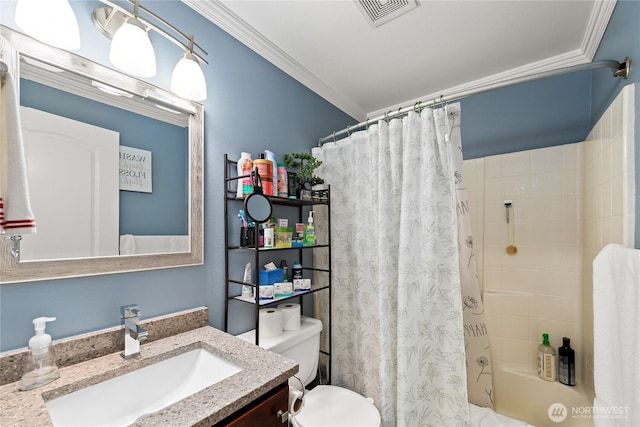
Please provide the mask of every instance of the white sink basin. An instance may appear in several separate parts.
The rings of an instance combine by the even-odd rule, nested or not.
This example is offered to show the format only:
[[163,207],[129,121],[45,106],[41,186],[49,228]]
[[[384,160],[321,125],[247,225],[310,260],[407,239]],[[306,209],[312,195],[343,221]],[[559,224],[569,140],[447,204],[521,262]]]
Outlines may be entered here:
[[156,412],[224,379],[240,371],[239,367],[203,349],[196,349],[126,374],[111,379],[46,402],[46,406],[54,426],[76,426],[80,427],[99,426],[125,426],[134,422],[142,416]]

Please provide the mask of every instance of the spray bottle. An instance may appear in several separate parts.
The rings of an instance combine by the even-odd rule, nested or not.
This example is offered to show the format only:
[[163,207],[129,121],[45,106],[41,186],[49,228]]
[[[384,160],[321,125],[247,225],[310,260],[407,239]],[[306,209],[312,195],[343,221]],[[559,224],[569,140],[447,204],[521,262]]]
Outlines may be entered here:
[[316,232],[314,224],[314,219],[313,217],[314,211],[309,211],[308,223],[305,227],[304,232],[303,246],[312,246],[316,245]]

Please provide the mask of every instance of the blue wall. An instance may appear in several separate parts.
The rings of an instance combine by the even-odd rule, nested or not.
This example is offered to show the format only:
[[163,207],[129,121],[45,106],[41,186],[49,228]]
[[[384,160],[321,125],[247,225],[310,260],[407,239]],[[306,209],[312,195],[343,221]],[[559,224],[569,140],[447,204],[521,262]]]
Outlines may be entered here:
[[[224,314],[223,189],[223,153],[237,159],[241,151],[259,152],[268,148],[279,154],[310,149],[318,139],[355,122],[178,1],[148,1],[148,6],[179,27],[193,33],[209,52],[210,65],[204,67],[210,95],[205,104],[205,266],[0,286],[0,349],[5,350],[24,346],[32,333],[31,318],[43,315],[56,315],[59,319],[47,328],[55,339],[119,324],[118,306],[134,302],[141,305],[143,318],[203,305],[210,308],[210,323],[216,327],[222,327]],[[581,141],[586,137],[596,117],[600,99],[613,99],[616,89],[607,88],[613,79],[602,70],[509,87],[463,100],[463,137],[467,158]],[[616,8],[612,22],[628,19],[634,23],[607,32],[598,55],[608,59],[619,59],[630,54],[640,61],[638,50],[638,2],[621,1]],[[108,40],[99,35],[91,23],[90,15],[97,2],[71,2],[80,21],[83,45],[78,54],[108,65]],[[151,82],[166,88],[179,51],[155,38],[153,44],[159,48],[159,73]],[[14,2],[0,1],[1,22],[12,27]],[[610,51],[609,44],[615,45],[622,53]],[[622,38],[622,46],[610,39]],[[640,132],[636,131],[636,147]],[[625,82],[637,81],[637,76]]]
[[627,79],[614,78],[608,68],[562,76],[513,86],[473,96],[462,100],[462,134],[466,159],[583,141],[602,115],[624,86],[636,82],[635,147],[636,201],[635,247],[640,249],[640,71],[640,0],[618,0],[617,4],[593,61],[612,60],[622,61],[627,55],[632,58],[631,76]]
[[152,152],[152,193],[120,191],[120,234],[155,235],[188,235],[189,216],[188,194],[184,190],[188,185],[188,128],[174,125],[120,109],[27,80],[21,79],[20,96],[22,105],[118,132],[120,136],[120,145],[146,150]]
[[[119,306],[129,303],[140,304],[143,319],[203,305],[210,307],[210,324],[221,328],[224,316],[223,187],[223,156],[225,152],[237,159],[242,151],[259,152],[268,148],[281,156],[286,152],[310,150],[320,137],[355,121],[340,111],[180,2],[175,1],[147,1],[145,5],[185,32],[194,34],[196,39],[209,53],[209,65],[203,66],[208,86],[208,99],[204,102],[205,112],[204,204],[205,264],[201,266],[142,272],[2,285],[0,289],[0,351],[24,347],[33,333],[32,318],[44,315],[58,316],[56,321],[46,327],[53,340],[120,324]],[[95,7],[102,4],[97,1],[70,1],[79,21],[82,45],[78,54],[108,66],[109,40],[98,32],[91,21],[91,13]],[[151,33],[158,60],[158,75],[148,81],[168,90],[172,71],[181,54],[178,48],[162,37]],[[14,28],[15,2],[3,0],[0,4],[0,23]]]
[[592,85],[591,122],[594,126],[600,117],[625,85],[635,82],[635,149],[636,199],[635,210],[636,214],[635,231],[635,247],[640,249],[640,73],[638,69],[640,65],[640,1],[634,0],[618,0],[616,8],[608,26],[604,37],[595,56],[595,60],[615,59],[619,61],[629,55],[632,59],[631,74],[627,80],[613,79],[605,74],[594,75]]

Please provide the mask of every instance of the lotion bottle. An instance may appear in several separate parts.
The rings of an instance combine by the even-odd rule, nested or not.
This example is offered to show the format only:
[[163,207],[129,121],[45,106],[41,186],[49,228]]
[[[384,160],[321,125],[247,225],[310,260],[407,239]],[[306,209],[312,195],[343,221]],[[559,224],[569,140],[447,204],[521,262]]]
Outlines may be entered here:
[[543,379],[549,381],[556,381],[557,369],[556,353],[554,347],[549,344],[549,335],[545,333],[542,334],[543,342],[538,347],[538,375]]
[[575,377],[575,352],[570,346],[570,338],[563,337],[563,345],[558,350],[559,365],[558,374],[559,383],[571,386],[576,386]]
[[24,373],[19,384],[19,390],[30,390],[49,383],[60,377],[60,375],[51,346],[51,336],[45,333],[46,322],[54,321],[56,317],[40,317],[33,320],[35,327],[35,334],[29,341],[29,346],[30,354],[28,355]]

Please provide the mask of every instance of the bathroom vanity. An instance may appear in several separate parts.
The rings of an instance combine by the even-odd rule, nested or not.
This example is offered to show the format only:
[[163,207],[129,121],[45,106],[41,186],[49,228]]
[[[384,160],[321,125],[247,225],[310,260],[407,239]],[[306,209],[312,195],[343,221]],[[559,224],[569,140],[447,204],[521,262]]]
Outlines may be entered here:
[[[238,372],[175,403],[135,420],[133,425],[229,426],[270,425],[277,426],[286,425],[286,414],[288,403],[288,379],[298,371],[297,363],[209,326],[204,326],[142,344],[139,358],[124,360],[120,355],[121,350],[67,366],[61,363],[60,378],[51,383],[29,391],[18,391],[18,381],[0,386],[0,426],[23,426],[28,425],[49,426],[53,425],[47,409],[47,402],[57,398],[154,365],[196,349],[202,349],[241,368]],[[56,349],[58,353],[62,353],[74,348],[81,352],[95,336],[122,333],[122,327],[63,340]],[[0,355],[1,366],[5,372],[17,367],[18,353]],[[149,336],[158,335],[158,326],[152,318],[145,326],[149,329]],[[166,325],[180,323],[173,315],[163,319]],[[59,361],[68,357],[64,354],[58,354]],[[94,350],[101,345],[89,344]],[[111,402],[101,402],[103,407]],[[108,408],[115,411],[119,408]]]

